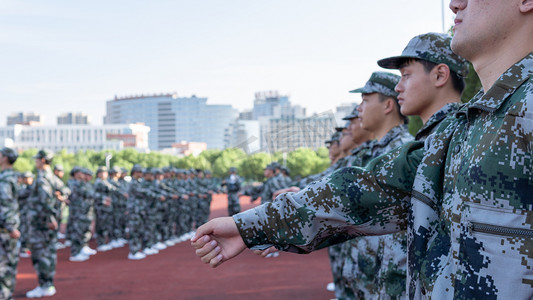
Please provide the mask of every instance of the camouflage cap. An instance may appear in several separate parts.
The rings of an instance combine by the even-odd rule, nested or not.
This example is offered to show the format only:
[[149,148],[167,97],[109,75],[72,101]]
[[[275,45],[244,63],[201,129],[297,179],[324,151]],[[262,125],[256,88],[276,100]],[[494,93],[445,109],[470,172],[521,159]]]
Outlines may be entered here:
[[11,148],[7,147],[2,147],[4,148],[0,149],[0,153],[7,158],[10,164],[12,164],[16,161],[18,157],[18,153],[16,152]]
[[141,166],[137,164],[136,164],[132,167],[131,171],[132,175],[134,172],[141,172],[142,174],[143,170],[142,166]]
[[60,164],[56,164],[54,167],[54,171],[64,171],[64,167]]
[[154,168],[153,171],[155,175],[160,175],[164,174],[163,170],[159,168]]
[[349,127],[350,123],[350,121],[346,121],[345,123],[337,127],[335,127],[336,132],[341,132],[345,129]]
[[207,175],[209,175],[213,173],[209,170],[205,170],[204,173]]
[[276,168],[275,167],[273,164],[268,164],[265,168],[265,169],[269,169],[275,171]]
[[229,172],[237,172],[237,168],[235,167],[231,167],[230,169],[229,167]]
[[281,164],[278,162],[276,161],[271,163],[272,165],[275,169],[279,169],[281,168]]
[[446,64],[451,70],[464,77],[468,72],[468,65],[466,60],[453,52],[450,45],[451,43],[452,37],[446,34],[438,33],[425,33],[417,36],[410,40],[406,48],[405,48],[400,56],[391,57],[379,60],[378,65],[387,69],[399,69],[406,59],[410,58],[423,60],[438,64]]
[[44,150],[39,150],[35,156],[32,157],[35,158],[41,159],[43,158],[47,160],[47,161],[51,161],[53,158],[54,157],[52,153],[49,151],[42,149]]
[[96,173],[98,173],[96,174],[103,172],[107,172],[108,170],[105,166],[101,166],[99,167],[98,168]]
[[325,141],[326,144],[329,144],[340,140],[341,136],[342,135],[340,131],[336,131],[338,132],[333,133],[330,139]]
[[93,171],[87,168],[82,168],[81,171],[84,174],[91,176],[93,176],[94,172],[93,174]]
[[358,109],[359,105],[355,105],[351,113],[343,118],[343,120],[351,120],[357,118],[358,118],[359,114]]
[[370,78],[367,82],[364,87],[360,88],[350,91],[352,93],[360,93],[364,94],[379,93],[383,95],[395,98],[399,95],[394,89],[400,79],[400,76],[387,72],[373,72]]
[[27,171],[23,173],[22,173],[20,177],[25,178],[34,178],[34,174],[32,172],[28,171]]
[[122,169],[120,167],[114,166],[109,170],[110,175],[111,174],[115,174],[122,173]]
[[144,169],[144,174],[155,174],[155,168],[149,167],[148,167]]

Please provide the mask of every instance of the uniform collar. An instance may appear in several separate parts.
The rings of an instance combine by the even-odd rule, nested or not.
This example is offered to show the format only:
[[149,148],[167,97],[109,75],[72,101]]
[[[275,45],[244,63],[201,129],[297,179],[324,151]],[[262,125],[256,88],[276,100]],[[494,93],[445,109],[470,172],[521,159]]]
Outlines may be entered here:
[[467,107],[468,110],[475,109],[479,109],[488,112],[493,112],[499,109],[509,96],[513,94],[520,86],[532,76],[533,72],[533,51],[516,63],[503,73],[488,91],[485,94],[482,89],[473,99]]

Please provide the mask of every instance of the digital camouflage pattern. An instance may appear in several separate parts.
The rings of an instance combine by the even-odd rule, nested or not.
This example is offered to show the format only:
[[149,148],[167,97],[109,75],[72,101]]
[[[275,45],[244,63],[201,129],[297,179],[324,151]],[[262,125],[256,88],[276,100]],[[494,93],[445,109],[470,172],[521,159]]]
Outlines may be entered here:
[[93,220],[93,216],[92,212],[94,201],[96,194],[90,183],[80,180],[74,180],[70,182],[70,186],[72,193],[70,197],[69,216],[67,226],[71,243],[71,256],[75,256],[79,254],[83,247],[87,245],[91,237],[91,231],[90,227]]
[[419,141],[424,141],[437,127],[445,118],[454,113],[461,107],[460,103],[454,102],[456,103],[449,103],[444,106],[429,118],[428,120],[417,133],[414,138]]
[[[356,298],[361,299],[377,297],[383,299],[405,297],[407,250],[406,231],[401,231],[396,233],[379,236],[369,236],[356,238],[343,243],[342,256],[344,260],[342,269],[343,291],[341,299],[351,299]],[[408,142],[413,140],[406,125],[400,125],[391,129],[383,138],[366,143],[356,153],[358,166],[365,166],[371,159],[388,152]]]
[[50,169],[38,171],[37,177],[32,186],[32,193],[28,200],[28,242],[30,246],[32,262],[38,276],[39,287],[46,288],[53,286],[53,282],[57,260],[57,255],[55,245],[57,241],[57,230],[52,230],[48,228],[48,224],[56,219],[58,212],[56,208],[57,199],[54,193],[64,191],[65,187],[62,181],[54,175]]
[[18,193],[17,188],[17,176],[13,169],[6,169],[0,172],[0,299],[13,299],[12,296],[15,286],[18,260],[19,248],[17,244],[17,240],[10,237],[9,233],[18,228],[20,224],[17,197]]
[[451,70],[464,77],[468,72],[468,64],[466,60],[452,51],[450,46],[452,37],[446,34],[438,33],[425,33],[417,36],[410,40],[410,41],[400,56],[398,56],[382,59],[378,61],[378,65],[387,69],[399,69],[406,59],[419,59],[431,62],[437,64],[447,64]]
[[374,159],[364,168],[344,168],[298,192],[280,195],[275,201],[237,215],[233,217],[247,246],[263,248],[273,244],[283,250],[304,253],[358,236],[392,233],[408,228],[408,292],[410,298],[458,299],[529,299],[533,297],[533,259],[531,252],[533,245],[533,204],[530,193],[533,189],[532,151],[533,141],[533,52],[506,71],[489,90],[478,94],[454,115],[445,119],[425,142],[410,142],[392,152]]
[[386,96],[396,98],[399,94],[395,91],[395,87],[399,81],[400,76],[387,72],[373,72],[370,78],[366,83],[364,87],[360,88],[350,91],[350,93],[359,93],[366,94],[379,93]]
[[[119,192],[118,188],[112,184],[107,180],[96,178],[94,184],[95,197],[94,206],[96,218],[95,227],[95,231],[97,235],[97,245],[99,246],[107,244],[108,240],[110,241],[113,231],[114,222],[113,219],[114,215],[113,213],[114,207],[113,198],[113,194]],[[111,203],[106,206],[106,200],[107,198],[111,199]]]

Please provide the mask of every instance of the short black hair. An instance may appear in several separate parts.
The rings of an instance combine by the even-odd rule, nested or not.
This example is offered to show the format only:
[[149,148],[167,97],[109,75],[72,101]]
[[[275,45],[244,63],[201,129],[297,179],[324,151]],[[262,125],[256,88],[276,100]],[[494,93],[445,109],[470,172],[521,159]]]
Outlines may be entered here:
[[394,102],[397,109],[398,116],[402,118],[404,122],[404,124],[407,124],[408,122],[408,118],[401,113],[401,107],[398,102],[398,99],[395,97],[389,96],[379,93],[378,94],[380,103],[390,98],[394,100],[393,102]]

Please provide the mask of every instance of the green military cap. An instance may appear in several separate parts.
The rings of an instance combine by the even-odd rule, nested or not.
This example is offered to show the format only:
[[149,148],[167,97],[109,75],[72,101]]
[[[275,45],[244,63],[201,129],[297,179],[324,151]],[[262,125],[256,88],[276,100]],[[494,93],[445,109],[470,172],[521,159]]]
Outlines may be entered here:
[[114,166],[109,170],[110,175],[111,174],[115,174],[122,173],[122,169],[120,167]]
[[350,121],[348,121],[343,124],[337,127],[335,127],[336,132],[341,132],[345,129],[348,128],[349,124],[350,126]]
[[64,171],[64,167],[60,164],[56,164],[54,167],[54,171]]
[[137,164],[136,164],[132,167],[131,171],[132,175],[134,172],[141,172],[142,174],[143,170],[142,166],[141,166]]
[[94,172],[93,174],[93,171],[87,168],[82,168],[81,172],[82,170],[82,174],[83,173],[90,176],[93,176]]
[[400,56],[391,57],[379,60],[378,65],[387,69],[399,69],[406,59],[418,59],[428,61],[437,64],[446,64],[451,70],[464,77],[468,72],[468,65],[466,60],[453,52],[450,45],[451,43],[452,37],[446,34],[438,33],[425,33],[417,36],[410,40],[406,48],[405,48]]
[[22,179],[23,178],[34,178],[34,174],[31,172],[29,171],[27,171],[21,174]]
[[18,153],[16,152],[11,148],[7,147],[2,147],[4,148],[0,149],[0,153],[7,158],[10,164],[12,164],[16,161],[18,157]]
[[99,167],[98,168],[96,173],[98,173],[96,174],[103,172],[107,172],[108,170],[105,166],[101,166]]
[[52,153],[49,151],[42,149],[44,150],[39,150],[35,156],[32,157],[35,158],[41,159],[43,158],[47,160],[47,161],[51,161],[53,158],[54,157]]
[[350,91],[352,93],[362,93],[364,94],[379,93],[383,95],[395,98],[398,96],[398,93],[394,90],[400,79],[400,76],[391,73],[385,72],[373,72],[370,78],[367,82],[364,87],[360,88]]
[[333,133],[330,139],[325,141],[326,144],[328,144],[332,143],[336,141],[339,141],[341,136],[341,132],[337,131],[338,132]]
[[355,105],[351,113],[343,118],[343,120],[351,120],[357,118],[358,118],[359,114],[358,109],[359,105]]

